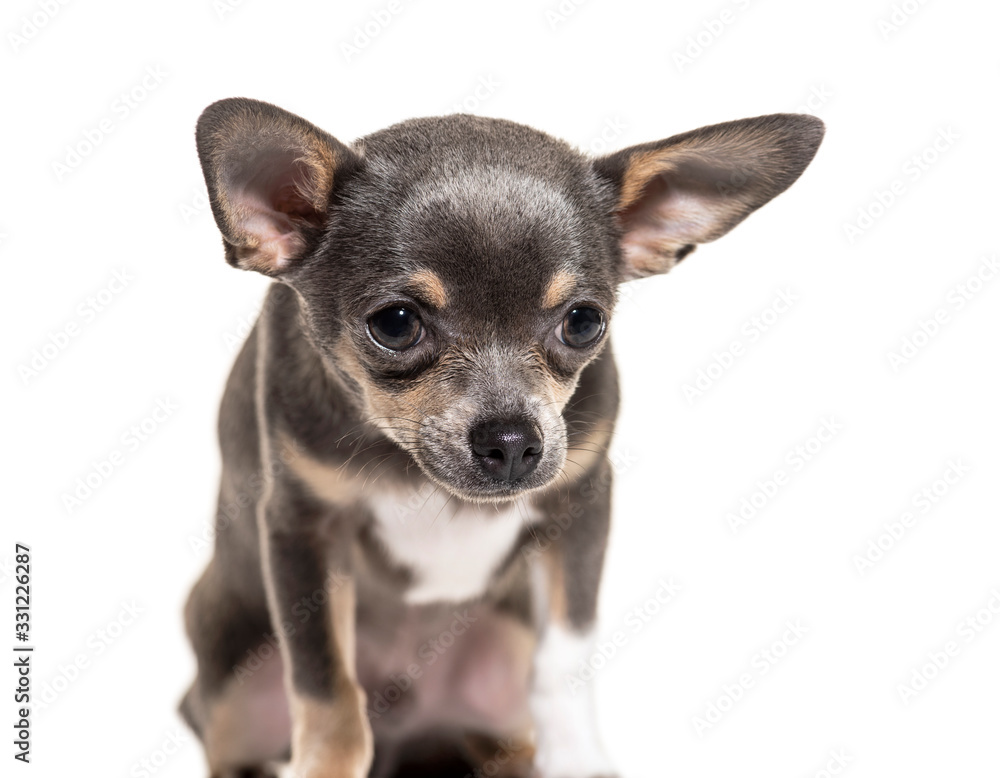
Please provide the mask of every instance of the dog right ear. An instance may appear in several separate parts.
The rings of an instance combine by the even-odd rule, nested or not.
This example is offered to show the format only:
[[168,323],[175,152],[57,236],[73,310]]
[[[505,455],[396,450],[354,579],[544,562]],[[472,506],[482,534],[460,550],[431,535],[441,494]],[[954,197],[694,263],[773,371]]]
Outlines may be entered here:
[[326,224],[328,202],[336,176],[357,161],[357,155],[333,137],[299,117],[270,104],[240,97],[216,102],[204,110],[197,123],[196,136],[197,146],[214,216],[224,239],[227,262],[237,267],[277,276],[294,266]]
[[627,148],[593,161],[596,173],[611,185],[618,199],[615,215],[622,232],[620,278],[626,280],[666,272],[698,245],[719,238],[796,181],[813,158],[824,135],[824,123],[813,115],[775,114],[705,127],[660,141]]

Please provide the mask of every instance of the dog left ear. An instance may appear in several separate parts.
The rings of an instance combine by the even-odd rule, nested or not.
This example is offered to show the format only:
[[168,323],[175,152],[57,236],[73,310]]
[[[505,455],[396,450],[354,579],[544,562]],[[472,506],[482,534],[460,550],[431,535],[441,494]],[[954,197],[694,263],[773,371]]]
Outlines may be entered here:
[[616,215],[622,231],[622,254],[621,281],[666,272],[699,244],[718,239],[754,211],[788,188],[799,177],[815,155],[824,134],[824,123],[812,115],[776,114],[705,127],[660,141],[631,147],[593,161],[596,172],[613,186],[617,198]]
[[205,109],[197,123],[196,137],[198,152],[211,201],[212,211],[224,239],[227,262],[235,266],[276,277],[292,267],[325,225],[328,203],[335,177],[342,174],[358,156],[327,133],[295,115],[267,103],[241,98],[219,100]]

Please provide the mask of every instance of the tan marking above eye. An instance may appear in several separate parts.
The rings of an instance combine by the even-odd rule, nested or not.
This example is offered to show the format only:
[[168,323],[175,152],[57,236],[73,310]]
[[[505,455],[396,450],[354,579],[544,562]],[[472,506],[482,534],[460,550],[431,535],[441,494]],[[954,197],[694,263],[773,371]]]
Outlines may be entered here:
[[543,296],[542,305],[544,309],[550,309],[566,302],[569,298],[576,285],[577,278],[572,274],[566,271],[558,271],[553,276]]
[[448,301],[447,293],[442,279],[435,273],[425,268],[414,273],[410,276],[406,285],[411,288],[419,295],[424,298],[428,304],[437,309],[445,307]]

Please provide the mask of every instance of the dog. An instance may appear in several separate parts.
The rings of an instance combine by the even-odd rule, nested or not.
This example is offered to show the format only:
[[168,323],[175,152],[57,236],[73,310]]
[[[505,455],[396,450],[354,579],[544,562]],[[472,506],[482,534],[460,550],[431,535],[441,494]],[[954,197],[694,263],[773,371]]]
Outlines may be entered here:
[[179,707],[202,741],[211,775],[334,778],[484,774],[544,778],[605,778],[616,774],[597,735],[590,688],[570,689],[566,679],[591,655],[600,580],[610,522],[611,467],[606,457],[618,407],[617,375],[607,337],[620,282],[666,272],[702,243],[717,239],[793,183],[815,156],[825,128],[815,116],[779,114],[718,124],[592,159],[543,132],[509,121],[465,115],[409,120],[346,145],[307,121],[270,104],[229,98],[207,107],[196,125],[197,150],[228,263],[273,278],[261,314],[236,359],[220,408],[219,435],[223,463],[213,558],[191,592],[184,614],[198,674]]

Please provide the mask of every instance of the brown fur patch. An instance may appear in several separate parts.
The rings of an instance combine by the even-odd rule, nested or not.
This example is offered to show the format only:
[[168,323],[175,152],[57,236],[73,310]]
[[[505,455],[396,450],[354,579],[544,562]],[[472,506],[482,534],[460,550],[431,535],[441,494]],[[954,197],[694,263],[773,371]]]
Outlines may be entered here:
[[[297,256],[306,246],[302,228],[322,226],[337,166],[340,162],[337,142],[307,122],[280,109],[251,101],[231,100],[209,107],[199,122],[198,145],[220,228],[231,247],[232,255],[241,267],[273,275],[283,269],[290,258]],[[270,175],[287,174],[288,180],[281,188],[263,195],[246,191],[251,183],[262,171]],[[248,162],[247,149],[255,149],[256,162]],[[263,206],[257,201],[262,197],[268,201]]]
[[538,388],[543,395],[547,396],[548,400],[554,404],[560,414],[575,392],[577,384],[576,380],[569,380],[554,373],[550,368],[546,354],[542,347],[537,346],[532,349],[532,358],[541,378],[541,384]]
[[621,190],[618,206],[618,211],[624,211],[638,201],[644,189],[654,177],[669,172],[673,167],[671,163],[675,150],[671,148],[666,150],[657,150],[634,154],[630,159],[622,181]]
[[427,303],[435,309],[441,309],[447,305],[448,297],[443,281],[436,273],[426,269],[422,269],[412,274],[406,283],[406,287],[411,288]]
[[[745,200],[749,199],[751,193],[712,188],[708,182],[700,182],[691,192],[694,197],[677,196],[666,211],[657,206],[657,201],[666,202],[673,189],[686,187],[690,171],[684,171],[685,166],[706,167],[719,166],[722,162],[708,157],[688,141],[663,149],[635,154],[630,160],[623,179],[618,208],[619,218],[626,230],[622,245],[626,260],[632,267],[631,277],[639,277],[668,271],[698,243],[713,240],[725,233],[738,214],[746,210]],[[664,228],[667,222],[673,225],[684,225],[684,231]]]
[[[238,106],[210,128],[206,138],[211,144],[213,160],[220,175],[217,184],[226,184],[225,175],[231,171],[226,162],[232,157],[240,158],[249,143],[271,138],[276,148],[293,149],[297,152],[295,165],[306,174],[296,181],[295,193],[316,212],[324,211],[333,183],[333,175],[337,162],[334,152],[306,122],[283,111],[263,114],[251,104]],[[225,205],[226,187],[219,188],[220,201]],[[287,206],[279,209],[290,213],[296,209]]]
[[535,748],[531,737],[526,734],[495,737],[477,733],[470,733],[465,736],[464,746],[469,758],[477,769],[471,774],[476,775],[480,774],[494,776],[498,778],[530,778],[533,774],[533,764]]
[[292,697],[291,704],[293,726],[292,733],[292,755],[291,774],[313,778],[366,778],[373,758],[373,735],[365,712],[366,696],[356,684],[344,682],[338,689],[333,700],[326,702],[299,696]]
[[330,626],[335,644],[333,653],[337,658],[337,687],[331,700],[318,700],[293,693],[290,703],[292,714],[292,736],[293,774],[321,778],[366,778],[373,756],[373,735],[366,713],[366,695],[356,680],[356,595],[353,577],[337,578],[328,586]]
[[[240,678],[230,680],[218,698],[207,704],[204,712],[198,715],[204,716],[202,736],[206,754],[213,775],[244,765],[264,762],[281,757],[287,748],[291,725],[283,690],[282,663],[277,653],[262,661],[261,665]],[[259,712],[266,709],[269,713],[269,721],[262,718]],[[263,655],[263,647],[257,650]]]
[[347,505],[355,501],[359,496],[357,480],[352,472],[343,467],[326,464],[310,457],[299,450],[292,441],[282,434],[278,441],[282,451],[295,451],[296,455],[286,460],[288,469],[304,484],[309,488],[313,495],[328,503],[335,505]]
[[444,354],[433,369],[409,385],[402,393],[387,392],[372,384],[349,343],[345,339],[337,349],[338,365],[365,390],[365,412],[368,419],[391,439],[408,449],[427,417],[437,415],[459,403],[462,398],[450,390],[448,386],[440,377],[452,367],[456,356]]
[[348,576],[333,583],[329,588],[329,606],[333,636],[336,642],[336,647],[342,669],[351,681],[357,681],[356,662],[356,600],[354,579]]
[[547,576],[548,616],[550,621],[564,625],[568,623],[568,608],[566,594],[566,581],[563,561],[559,552],[555,549],[549,548],[543,557],[543,562]]
[[746,172],[752,172],[761,177],[770,177],[762,167],[773,138],[760,129],[751,126],[737,128],[727,127],[725,131],[713,128],[695,133],[666,147],[632,154],[622,181],[618,210],[623,210],[635,203],[653,178],[677,172],[682,165],[695,165],[706,169],[729,170],[738,175],[733,180],[720,182],[729,192],[738,194],[739,182],[745,183],[749,180],[741,175]]
[[575,287],[577,279],[573,274],[562,270],[557,272],[553,275],[547,288],[543,296],[542,305],[543,309],[549,309],[554,308],[566,302]]
[[361,364],[348,338],[344,337],[335,348],[335,357],[338,368],[364,391],[364,418],[383,431],[390,439],[397,440],[398,429],[394,431],[389,427],[402,428],[407,434],[413,425],[408,424],[405,419],[399,418],[402,414],[393,399],[388,393],[382,392],[372,385],[367,373]]
[[587,473],[602,459],[606,456],[607,449],[613,430],[613,424],[608,421],[600,421],[584,434],[572,430],[568,431],[567,454],[567,461],[563,469],[569,480],[573,481]]

